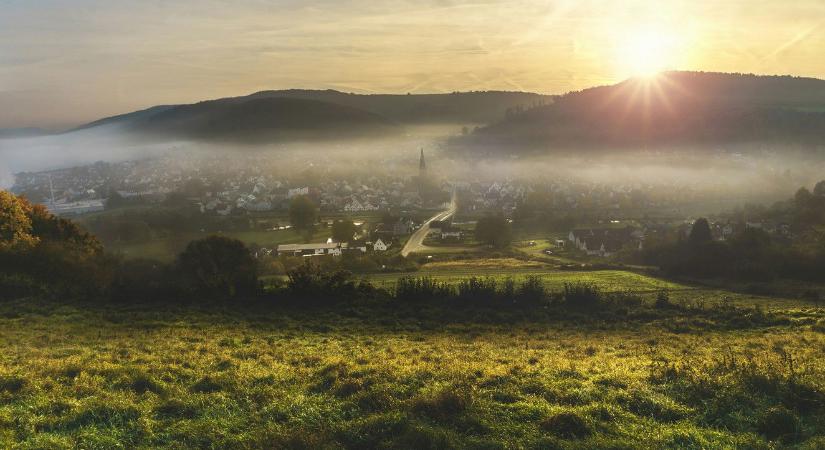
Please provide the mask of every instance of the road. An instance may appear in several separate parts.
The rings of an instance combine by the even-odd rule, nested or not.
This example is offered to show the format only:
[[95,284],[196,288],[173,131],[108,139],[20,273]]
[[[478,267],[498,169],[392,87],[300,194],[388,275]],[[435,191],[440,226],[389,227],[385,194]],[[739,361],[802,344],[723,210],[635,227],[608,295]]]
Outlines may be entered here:
[[417,230],[413,233],[401,251],[401,255],[405,257],[412,253],[418,253],[428,250],[427,246],[423,245],[423,242],[430,230],[430,226],[431,222],[445,220],[454,215],[457,209],[456,194],[454,190],[450,204],[447,210],[441,212],[430,218]]

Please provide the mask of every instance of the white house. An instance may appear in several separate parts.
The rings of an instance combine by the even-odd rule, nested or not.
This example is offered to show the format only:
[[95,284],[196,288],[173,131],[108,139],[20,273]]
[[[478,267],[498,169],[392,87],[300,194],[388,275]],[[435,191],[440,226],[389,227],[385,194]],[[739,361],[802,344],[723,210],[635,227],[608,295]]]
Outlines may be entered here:
[[289,189],[287,194],[287,198],[292,198],[297,196],[308,195],[309,193],[309,187],[303,187],[299,188],[295,188]]
[[382,239],[378,238],[374,243],[373,246],[373,250],[376,251],[387,251],[387,249],[392,245],[389,243],[385,243]]
[[340,256],[342,252],[342,243],[312,243],[310,244],[282,244],[277,247],[277,251],[279,255],[290,254],[294,256],[318,256],[325,255]]
[[461,229],[452,227],[446,227],[441,229],[440,234],[441,232],[441,240],[452,239],[461,239],[462,235]]
[[353,198],[352,197],[351,201],[346,204],[343,209],[348,212],[359,212],[364,211],[364,207],[357,199]]

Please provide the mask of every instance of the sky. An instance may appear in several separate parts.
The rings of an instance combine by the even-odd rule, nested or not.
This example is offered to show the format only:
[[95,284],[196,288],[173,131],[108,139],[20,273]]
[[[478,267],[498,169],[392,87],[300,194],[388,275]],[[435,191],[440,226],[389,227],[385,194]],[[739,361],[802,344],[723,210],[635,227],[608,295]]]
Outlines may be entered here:
[[825,78],[825,0],[661,0],[655,1],[619,0],[331,0],[313,1],[291,0],[0,0],[0,128],[26,127],[65,128],[103,117],[160,104],[174,104],[249,93],[267,89],[302,88],[332,89],[362,93],[431,93],[473,90],[519,90],[557,94],[667,69],[799,75]]

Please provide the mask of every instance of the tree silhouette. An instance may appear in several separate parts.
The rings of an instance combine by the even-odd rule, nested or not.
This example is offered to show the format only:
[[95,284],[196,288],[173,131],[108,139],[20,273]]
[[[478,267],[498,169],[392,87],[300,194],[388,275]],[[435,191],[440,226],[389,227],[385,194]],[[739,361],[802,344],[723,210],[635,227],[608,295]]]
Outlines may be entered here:
[[506,219],[500,215],[495,216],[487,216],[479,219],[476,225],[475,234],[476,239],[489,245],[497,247],[502,247],[506,246],[510,243],[511,239],[510,225]]
[[825,197],[825,180],[822,180],[816,184],[814,188],[813,193],[815,196]]
[[694,223],[692,227],[690,232],[689,239],[690,243],[694,245],[699,245],[711,241],[712,237],[710,227],[707,218],[698,218]]
[[357,228],[353,222],[349,220],[336,220],[332,225],[332,238],[337,242],[348,242],[352,241],[357,231]]
[[177,266],[187,286],[191,290],[200,294],[209,295],[231,297],[238,295],[253,293],[257,286],[257,263],[246,247],[241,241],[221,236],[211,236],[206,238],[190,242],[182,253],[178,256]]
[[313,201],[305,196],[298,196],[293,199],[290,205],[289,212],[290,222],[293,228],[299,233],[304,234],[306,239],[310,239],[318,216],[317,208]]

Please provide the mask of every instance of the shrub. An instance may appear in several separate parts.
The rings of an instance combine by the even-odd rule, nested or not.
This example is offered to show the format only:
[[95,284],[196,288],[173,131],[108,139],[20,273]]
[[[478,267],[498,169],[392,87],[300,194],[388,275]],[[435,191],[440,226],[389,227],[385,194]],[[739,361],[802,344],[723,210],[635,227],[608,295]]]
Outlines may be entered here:
[[258,289],[258,280],[257,263],[243,243],[238,240],[220,236],[211,236],[206,238],[190,242],[185,249],[179,256],[177,262],[177,268],[184,282],[188,289],[201,295],[224,297],[232,297],[252,294]]
[[491,302],[497,298],[497,284],[495,279],[490,277],[484,278],[472,277],[468,279],[462,279],[457,286],[458,298],[462,300],[475,303],[482,302]]
[[325,271],[319,266],[307,260],[304,264],[288,272],[287,290],[291,297],[309,303],[321,304],[333,301],[350,300],[356,297],[358,288],[350,272],[341,270]]
[[506,302],[507,300],[511,301],[515,298],[516,292],[516,286],[515,282],[513,278],[507,277],[501,284],[500,295]]
[[516,295],[517,302],[523,305],[532,306],[538,305],[542,303],[546,300],[546,291],[542,279],[537,276],[528,276],[523,284],[519,288]]
[[452,298],[454,293],[452,287],[446,283],[441,283],[430,277],[416,277],[406,276],[398,279],[396,283],[395,292],[396,299],[407,301],[422,301]]
[[576,283],[565,283],[564,288],[563,297],[565,305],[569,308],[582,311],[591,311],[599,307],[602,301],[602,294],[599,288],[595,284],[589,283],[578,282]]
[[116,301],[142,302],[163,297],[172,297],[178,289],[170,267],[163,263],[157,261],[142,259],[121,261],[117,266],[111,288],[111,297]]

